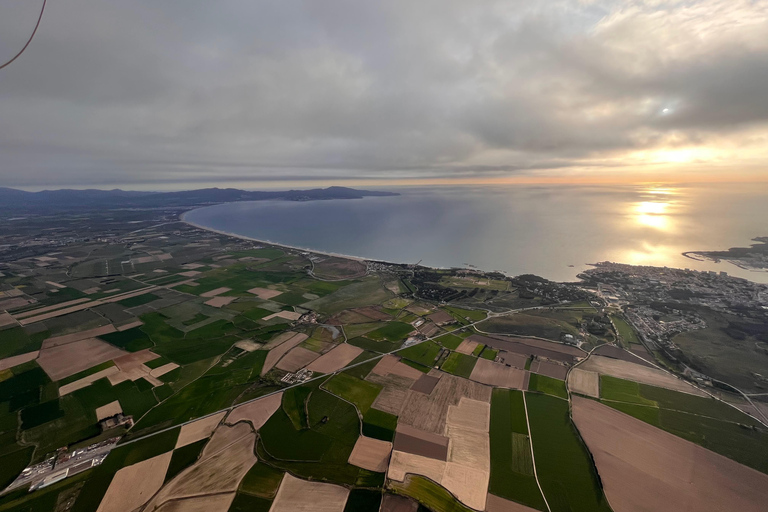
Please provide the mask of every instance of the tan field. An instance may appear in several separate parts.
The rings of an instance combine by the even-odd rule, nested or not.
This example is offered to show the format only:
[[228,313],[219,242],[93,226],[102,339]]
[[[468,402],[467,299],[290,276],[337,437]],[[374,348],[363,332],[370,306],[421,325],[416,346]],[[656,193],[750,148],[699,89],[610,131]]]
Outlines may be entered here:
[[20,364],[36,359],[39,355],[39,351],[34,351],[23,354],[6,358],[0,360],[0,371],[11,368]]
[[577,393],[596,398],[599,398],[600,394],[599,383],[599,374],[593,371],[583,370],[579,368],[573,368],[568,376],[568,386],[571,391]]
[[461,397],[457,406],[449,406],[447,414],[446,424],[451,427],[458,427],[470,430],[482,432],[488,432],[490,421],[490,403],[482,401]]
[[539,374],[561,380],[566,378],[568,371],[568,367],[563,365],[536,359],[532,363],[530,367],[530,371]]
[[261,299],[268,300],[283,293],[282,291],[277,290],[273,290],[265,288],[256,287],[249,290],[248,289],[248,293],[255,295]]
[[579,369],[593,371],[599,373],[646,384],[701,396],[707,396],[705,393],[682,380],[659,369],[652,368],[622,360],[593,355],[580,365]]
[[45,349],[67,344],[89,338],[94,338],[103,335],[115,332],[115,328],[110,324],[110,325],[103,326],[87,330],[65,335],[49,338],[44,341],[42,345],[42,349]]
[[411,379],[416,380],[420,378],[424,374],[418,370],[399,361],[390,369],[389,374],[392,375],[397,375]]
[[447,461],[486,472],[490,471],[490,444],[488,432],[480,432],[454,427],[448,426],[446,430],[446,436],[450,439],[448,457]]
[[219,296],[211,298],[203,304],[213,307],[220,308],[224,306],[229,304],[235,300],[236,300],[236,297],[228,296]]
[[178,273],[178,275],[180,275],[186,277],[194,277],[201,274],[201,271],[189,270],[187,271]]
[[101,421],[103,419],[111,417],[117,414],[122,412],[122,408],[118,400],[112,402],[96,409],[95,412],[97,420]]
[[148,349],[145,349],[140,351],[127,354],[123,356],[113,359],[117,367],[122,370],[128,370],[132,368],[141,366],[144,363],[159,357],[159,356]]
[[262,345],[259,343],[254,342],[250,340],[241,340],[236,342],[234,346],[244,351],[248,352],[252,352],[260,348]]
[[229,493],[181,499],[167,502],[155,510],[158,512],[200,512],[227,511],[231,505],[236,493]]
[[175,448],[179,448],[203,439],[210,437],[225,415],[225,412],[221,412],[184,425],[181,427]]
[[526,389],[526,371],[496,363],[479,357],[475,366],[470,376],[470,379],[490,386],[514,389]]
[[486,512],[537,512],[536,509],[531,508],[515,502],[504,499],[489,493],[487,496],[486,505]]
[[393,355],[389,354],[381,358],[379,361],[370,372],[378,375],[384,376],[388,375],[390,371],[399,360],[399,358]]
[[392,443],[379,440],[363,436],[360,436],[357,441],[348,461],[349,463],[367,470],[377,472],[385,472],[388,466],[390,456],[392,449]]
[[0,312],[0,327],[3,327],[8,325],[12,325],[16,323],[16,321],[13,317],[13,316],[6,312],[2,312],[1,314]]
[[122,293],[108,297],[92,301],[88,301],[69,307],[54,310],[47,313],[25,318],[18,321],[22,326],[46,320],[91,308],[104,304],[111,303],[141,295],[148,293],[157,289],[157,286],[151,286],[143,289]]
[[743,512],[764,511],[768,498],[768,475],[756,471],[590,399],[573,397],[573,419],[592,454],[603,484],[606,496],[616,512],[675,512],[683,510],[710,512],[729,510]]
[[349,490],[343,487],[331,484],[306,481],[293,477],[290,473],[286,473],[281,483],[269,512],[343,512],[349,492]]
[[121,332],[132,328],[139,327],[143,325],[143,322],[140,320],[135,320],[137,321],[132,321],[128,323],[117,326],[116,327],[117,331]]
[[362,349],[345,343],[342,343],[317,359],[308,366],[308,369],[320,373],[332,373],[346,366],[359,355],[364,351]]
[[228,425],[217,428],[214,434],[204,448],[201,457],[204,459],[215,454],[244,437],[249,435],[254,430],[246,423],[239,423],[230,427]]
[[456,348],[456,352],[468,355],[472,354],[475,349],[479,344],[477,341],[474,341],[466,339],[461,342],[461,344]]
[[176,363],[171,362],[151,370],[150,375],[157,378],[179,367]]
[[406,474],[416,474],[424,476],[437,482],[441,481],[447,463],[436,459],[394,450],[392,454],[388,471],[386,476],[393,480],[404,481]]
[[490,441],[488,432],[490,423],[490,403],[461,397],[458,406],[449,406],[446,423],[446,435],[450,440],[447,466],[440,483],[466,505],[479,510],[484,510],[490,474]]
[[289,372],[295,372],[300,369],[315,361],[318,357],[317,353],[302,347],[295,347],[290,351],[277,363],[276,367]]
[[233,425],[239,421],[249,421],[255,430],[259,430],[281,405],[283,393],[280,392],[237,407],[227,416],[226,421],[227,424]]
[[267,321],[276,318],[281,318],[292,321],[298,320],[303,314],[291,311],[280,311],[275,313],[274,313],[264,317],[263,320]]
[[291,331],[287,331],[280,334],[273,339],[268,342],[263,348],[269,350],[278,346],[285,342],[289,341],[295,337],[301,337],[302,341],[308,338],[306,334],[298,333]]
[[261,375],[264,375],[275,366],[280,359],[289,351],[304,341],[308,337],[304,334],[295,334],[272,349],[269,352],[266,357],[264,365],[261,371]]
[[373,407],[379,410],[399,415],[410,388],[414,381],[408,378],[402,377],[398,375],[390,375],[382,376],[378,374],[370,373],[366,380],[383,386],[383,388],[373,403]]
[[41,350],[38,359],[38,363],[52,380],[59,380],[102,363],[129,354],[94,337]]
[[155,510],[165,502],[184,498],[231,492],[236,491],[242,478],[257,460],[253,452],[256,435],[246,423],[240,423],[234,427],[220,426],[205,448],[200,458],[195,464],[181,472],[158,492],[146,507],[147,512]]
[[528,359],[526,355],[500,350],[498,356],[504,364],[508,364],[515,367],[520,369],[524,369]]
[[162,486],[172,455],[172,450],[163,454],[121,469],[116,473],[96,512],[130,512],[145,504]]
[[466,505],[477,510],[485,510],[490,471],[481,471],[458,464],[450,462],[448,462],[440,484],[456,496],[457,499]]
[[200,297],[209,298],[211,298],[222,294],[231,291],[231,288],[225,287],[222,287],[206,292],[200,294]]
[[17,313],[13,316],[18,319],[21,319],[36,315],[45,313],[59,309],[61,309],[91,301],[87,298],[81,298],[56,304],[27,311]]
[[400,415],[400,421],[419,429],[442,435],[445,431],[446,417],[449,406],[458,404],[461,397],[465,397],[489,403],[491,394],[492,388],[469,380],[447,374],[443,374],[430,396],[413,390],[409,391]]

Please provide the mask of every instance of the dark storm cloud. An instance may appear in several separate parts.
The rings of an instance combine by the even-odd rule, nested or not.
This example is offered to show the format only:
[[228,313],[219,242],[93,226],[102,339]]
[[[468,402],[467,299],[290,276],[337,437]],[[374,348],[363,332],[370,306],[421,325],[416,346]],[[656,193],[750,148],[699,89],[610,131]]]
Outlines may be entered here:
[[[296,1],[264,2],[108,2],[61,0],[50,3],[40,31],[24,57],[0,72],[0,186],[47,185],[322,178],[495,176],[535,169],[628,164],[624,155],[681,147],[723,145],[764,160],[768,112],[768,2],[730,0],[629,2],[551,1],[546,2],[429,0],[417,2]],[[12,54],[33,24],[36,6],[30,1],[5,5],[0,20],[0,59]]]

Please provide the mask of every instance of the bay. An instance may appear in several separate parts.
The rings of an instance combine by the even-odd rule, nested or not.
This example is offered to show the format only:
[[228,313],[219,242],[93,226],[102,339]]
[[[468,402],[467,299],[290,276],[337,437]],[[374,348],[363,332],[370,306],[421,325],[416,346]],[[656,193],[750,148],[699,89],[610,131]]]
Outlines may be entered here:
[[749,246],[751,238],[768,235],[768,188],[765,183],[677,186],[648,184],[628,186],[527,185],[389,188],[402,195],[389,197],[372,197],[356,200],[235,202],[188,211],[184,220],[200,226],[265,241],[319,251],[401,263],[417,263],[437,267],[462,267],[468,264],[484,270],[497,270],[513,275],[532,273],[555,281],[571,281],[590,264],[601,261],[719,271],[759,282],[768,282],[768,273],[745,270],[726,262],[697,261],[681,255],[685,251],[722,250],[735,246]]

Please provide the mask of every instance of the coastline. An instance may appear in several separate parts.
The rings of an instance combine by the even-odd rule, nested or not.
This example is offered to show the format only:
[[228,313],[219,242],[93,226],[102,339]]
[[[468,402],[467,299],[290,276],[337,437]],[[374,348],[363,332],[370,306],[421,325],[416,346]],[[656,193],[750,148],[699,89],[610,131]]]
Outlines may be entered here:
[[225,231],[197,224],[186,219],[187,212],[188,213],[202,208],[194,208],[179,215],[179,220],[184,223],[193,227],[218,234],[240,239],[293,250],[352,260],[362,262],[378,262],[396,265],[406,265],[406,263],[393,262],[379,259],[371,259],[357,256],[318,250],[269,241]]

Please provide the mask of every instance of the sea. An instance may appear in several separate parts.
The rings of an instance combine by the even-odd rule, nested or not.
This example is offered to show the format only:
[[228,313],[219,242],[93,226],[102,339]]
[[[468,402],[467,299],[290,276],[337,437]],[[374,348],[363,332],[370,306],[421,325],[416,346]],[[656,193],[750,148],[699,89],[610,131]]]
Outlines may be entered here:
[[753,237],[768,236],[768,186],[764,184],[717,184],[697,185],[556,185],[430,186],[386,188],[401,195],[386,197],[368,197],[354,200],[237,202],[206,207],[187,212],[184,220],[200,226],[268,242],[317,251],[392,262],[441,267],[461,267],[503,272],[509,275],[534,274],[556,281],[575,281],[578,274],[596,262],[609,261],[638,265],[662,266],[721,272],[768,284],[768,273],[741,268],[728,262],[700,261],[684,256],[683,252],[717,250],[749,246]]

